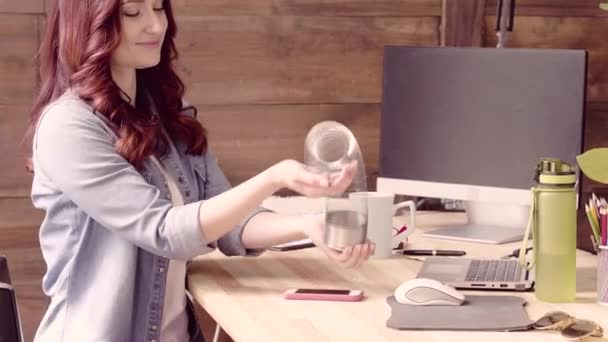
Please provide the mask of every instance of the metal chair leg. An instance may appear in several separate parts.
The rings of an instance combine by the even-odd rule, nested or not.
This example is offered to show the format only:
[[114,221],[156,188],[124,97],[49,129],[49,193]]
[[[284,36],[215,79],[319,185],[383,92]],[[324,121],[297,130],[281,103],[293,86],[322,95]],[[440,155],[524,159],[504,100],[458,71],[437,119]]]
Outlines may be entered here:
[[216,326],[212,342],[217,342],[219,341],[219,337],[221,332],[221,326],[218,324],[216,324]]

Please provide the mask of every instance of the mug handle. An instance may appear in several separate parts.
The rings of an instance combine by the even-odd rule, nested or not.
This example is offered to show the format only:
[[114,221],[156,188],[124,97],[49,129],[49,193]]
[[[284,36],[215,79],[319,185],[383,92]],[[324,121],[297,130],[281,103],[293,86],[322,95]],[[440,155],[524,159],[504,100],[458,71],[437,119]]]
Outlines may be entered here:
[[409,201],[404,201],[393,205],[393,217],[398,210],[405,207],[409,207],[410,214],[410,218],[409,223],[407,226],[407,230],[403,233],[396,236],[401,241],[406,237],[412,234],[416,228],[415,222],[416,206],[414,201],[408,200]]

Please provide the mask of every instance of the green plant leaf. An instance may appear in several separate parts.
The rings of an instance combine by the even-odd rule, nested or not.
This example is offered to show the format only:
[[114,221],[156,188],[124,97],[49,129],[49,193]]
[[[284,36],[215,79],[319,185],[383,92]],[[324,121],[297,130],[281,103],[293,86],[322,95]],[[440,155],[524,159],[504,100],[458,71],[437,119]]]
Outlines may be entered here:
[[582,172],[589,178],[595,181],[608,184],[608,148],[597,148],[589,150],[582,154],[576,157],[577,162]]

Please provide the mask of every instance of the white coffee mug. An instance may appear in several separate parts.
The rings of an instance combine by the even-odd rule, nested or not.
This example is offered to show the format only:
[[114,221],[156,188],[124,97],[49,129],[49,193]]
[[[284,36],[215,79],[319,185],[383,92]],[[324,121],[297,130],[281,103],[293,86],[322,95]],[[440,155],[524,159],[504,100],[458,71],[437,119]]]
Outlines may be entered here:
[[[363,197],[367,198],[367,239],[376,244],[375,254],[372,258],[378,259],[391,257],[393,248],[402,241],[415,230],[415,211],[416,209],[414,201],[405,201],[394,204],[395,195],[391,193],[371,192],[355,192],[350,194],[351,197]],[[393,218],[397,211],[405,207],[409,207],[409,223],[405,232],[394,237]]]

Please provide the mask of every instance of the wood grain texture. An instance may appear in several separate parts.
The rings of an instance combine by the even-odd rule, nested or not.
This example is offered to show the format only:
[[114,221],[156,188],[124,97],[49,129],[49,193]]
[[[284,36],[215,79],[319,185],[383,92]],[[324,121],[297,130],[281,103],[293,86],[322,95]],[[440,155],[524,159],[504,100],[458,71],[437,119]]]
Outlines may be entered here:
[[[595,102],[608,102],[608,40],[603,32],[608,32],[608,21],[601,18],[567,18],[545,17],[518,17],[512,33],[508,36],[507,47],[518,48],[522,47],[531,48],[585,49],[589,52],[588,83],[587,100]],[[484,46],[496,46],[496,36],[494,31],[487,30],[484,40]],[[486,17],[486,25],[491,28],[495,21],[495,17]]]
[[[194,302],[195,314],[198,323],[201,328],[202,333],[205,341],[213,341],[214,334],[215,332],[216,322],[198,303]],[[220,333],[216,342],[233,342],[230,336],[226,334],[224,330],[220,329]]]
[[372,16],[441,16],[441,0],[363,0],[359,1],[345,0],[235,0],[228,1],[222,0],[173,0],[172,4],[177,14],[209,16],[320,16],[338,17],[343,16],[361,16],[365,17]]
[[[44,216],[44,212],[33,207],[32,202],[30,197],[0,197],[0,230],[7,227],[10,228],[14,228],[36,226],[40,225]],[[35,240],[37,240],[37,236],[34,236]]]
[[[427,341],[432,342],[513,341],[514,337],[521,342],[558,341],[561,336],[541,331],[511,333],[485,332],[401,331],[386,328],[386,321],[391,312],[386,300],[402,282],[414,278],[422,265],[420,261],[394,255],[390,259],[370,260],[358,269],[345,269],[330,261],[319,249],[314,248],[286,253],[269,251],[256,258],[229,258],[217,253],[198,257],[190,264],[188,272],[188,286],[194,297],[228,333],[236,341],[349,341],[353,342],[384,341]],[[595,303],[597,257],[582,251],[577,251],[577,297],[575,303],[545,303],[537,300],[533,292],[487,292],[463,291],[464,295],[481,294],[519,296],[526,300],[526,310],[531,320],[535,319],[552,310],[562,310],[584,319],[590,319],[608,328],[608,316],[603,308]],[[475,244],[422,237],[422,232],[431,227],[446,224],[466,223],[466,218],[463,214],[418,212],[417,217],[417,230],[409,240],[412,249],[448,249],[465,250],[470,257],[496,258],[511,253],[513,249],[521,246],[520,242],[498,245]],[[345,303],[283,300],[282,294],[287,288],[342,288],[363,290],[366,296],[361,303]],[[403,224],[406,220],[397,218],[394,223]],[[274,210],[281,213],[278,206],[267,205]]]
[[455,0],[443,0],[441,28],[441,46],[481,46],[484,28],[484,17],[486,0],[471,0],[467,1]]
[[30,104],[34,93],[36,74],[34,63],[34,57],[37,49],[38,39],[38,20],[37,16],[24,15],[12,15],[0,14],[0,100],[0,104],[4,105],[13,104]]
[[5,13],[17,13],[40,14],[44,14],[44,0],[0,0],[0,14]]
[[30,195],[31,184],[32,176],[25,171],[25,162],[26,158],[30,153],[30,145],[29,141],[24,141],[24,136],[27,128],[29,115],[29,106],[23,105],[0,105],[0,154],[6,162],[0,163],[0,193],[0,197],[24,197]]
[[318,122],[329,120],[337,121],[349,127],[357,139],[361,147],[368,178],[368,186],[375,188],[375,181],[378,171],[380,108],[379,104],[335,104],[333,105],[232,105],[220,106],[198,105],[199,119],[208,130],[211,148],[217,156],[224,171],[232,184],[237,184],[251,177],[277,162],[290,158],[302,161],[306,134]]
[[181,36],[178,45],[181,52],[180,73],[189,87],[188,96],[193,103],[212,104],[311,103],[380,103],[383,46],[387,44],[438,45],[438,18],[393,18],[307,17],[179,17]]
[[[599,9],[600,0],[516,0],[516,4],[515,15],[517,16],[570,17],[604,17],[608,16],[608,12]],[[497,0],[487,0],[486,13],[489,15],[496,15]],[[514,26],[517,27],[517,18]]]

